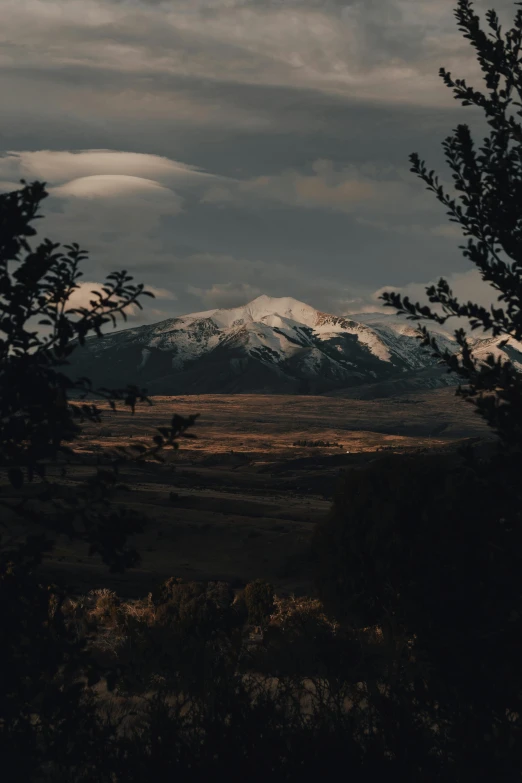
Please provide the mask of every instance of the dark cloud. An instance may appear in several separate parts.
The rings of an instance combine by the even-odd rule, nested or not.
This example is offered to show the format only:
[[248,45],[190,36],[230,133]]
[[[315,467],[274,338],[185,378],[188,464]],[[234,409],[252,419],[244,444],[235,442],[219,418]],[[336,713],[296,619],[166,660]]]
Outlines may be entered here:
[[[3,189],[24,175],[44,176],[56,190],[47,203],[49,234],[68,241],[75,238],[91,249],[87,279],[100,280],[109,270],[123,265],[154,286],[179,294],[155,309],[159,314],[201,308],[212,302],[238,304],[237,298],[261,290],[272,295],[298,295],[321,307],[342,308],[348,299],[363,298],[386,283],[407,287],[441,275],[463,274],[467,268],[442,208],[409,173],[408,155],[416,150],[446,176],[440,143],[460,121],[472,122],[480,139],[485,129],[475,110],[460,108],[437,76],[441,64],[481,85],[472,53],[457,29],[447,0],[351,0],[80,0],[2,0],[0,18],[3,30],[0,151],[44,151],[38,166],[24,157],[26,170],[0,159],[0,177]],[[86,150],[90,167],[99,148],[114,152],[87,175],[57,169],[48,151]],[[201,168],[201,177],[179,177],[174,171],[176,162]],[[497,0],[497,9],[508,22],[514,11],[510,0]],[[136,174],[137,159],[121,157],[124,152],[151,156]],[[480,1],[475,5],[481,12],[490,4]]]

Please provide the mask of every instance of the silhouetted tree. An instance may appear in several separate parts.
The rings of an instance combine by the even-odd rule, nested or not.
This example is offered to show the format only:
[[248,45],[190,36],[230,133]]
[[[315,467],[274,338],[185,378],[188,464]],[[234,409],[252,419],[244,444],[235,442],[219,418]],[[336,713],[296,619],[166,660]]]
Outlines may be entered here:
[[[0,672],[0,753],[3,767],[13,780],[31,780],[52,763],[56,771],[64,765],[69,777],[78,769],[89,780],[94,739],[103,745],[104,737],[88,692],[78,678],[84,674],[92,685],[99,676],[80,643],[67,632],[61,610],[65,589],[41,583],[36,573],[44,552],[50,550],[58,533],[87,542],[90,554],[98,553],[113,572],[137,564],[139,554],[127,545],[128,536],[141,529],[143,519],[126,509],[115,509],[110,502],[117,466],[97,470],[83,485],[71,491],[59,479],[49,477],[47,467],[72,450],[67,444],[77,438],[81,421],[100,421],[101,411],[92,403],[82,402],[87,396],[102,397],[115,409],[118,400],[135,409],[137,402],[149,402],[145,392],[134,387],[118,390],[93,390],[87,378],[73,381],[65,374],[69,355],[92,333],[100,335],[103,325],[125,316],[126,308],[148,293],[125,272],[110,274],[100,293],[95,291],[88,307],[71,308],[69,300],[81,275],[79,268],[87,256],[76,244],[63,248],[47,239],[31,247],[39,206],[47,194],[43,183],[23,184],[23,188],[0,196],[0,472],[4,479],[0,484],[0,511],[3,529],[0,540],[0,625],[3,639]],[[133,448],[138,458],[161,458],[162,449],[177,446],[177,437],[185,436],[194,419],[174,416],[169,426],[160,429],[150,445],[139,443]],[[81,397],[79,402],[71,402],[72,395]],[[123,451],[122,458],[130,458],[132,453]]]
[[[506,342],[522,339],[522,218],[520,208],[522,200],[522,124],[516,119],[522,115],[522,11],[517,12],[513,27],[503,35],[497,14],[492,9],[485,14],[492,33],[484,32],[470,0],[459,0],[455,13],[459,28],[475,49],[489,94],[480,93],[441,67],[440,76],[463,106],[476,106],[483,110],[491,131],[477,150],[468,125],[461,123],[443,143],[445,156],[451,170],[457,197],[446,193],[438,178],[414,152],[410,157],[413,172],[419,176],[447,209],[451,222],[458,224],[469,239],[461,248],[465,257],[474,264],[482,279],[498,293],[497,303],[488,308],[469,301],[458,301],[445,278],[425,289],[429,300],[436,308],[415,303],[395,292],[385,292],[382,296],[386,306],[392,306],[411,319],[433,321],[443,325],[452,317],[467,318],[472,329],[480,329],[494,337],[502,336]],[[483,363],[474,357],[464,329],[459,327],[454,333],[461,351],[458,355],[439,348],[435,337],[423,326],[423,342],[467,384],[457,392],[473,401],[481,414],[506,443],[519,444],[522,436],[522,378],[512,364],[492,355]]]
[[[99,336],[104,325],[126,315],[126,310],[132,303],[141,308],[140,297],[151,294],[141,285],[132,285],[132,278],[124,271],[109,275],[101,291],[94,291],[88,307],[72,307],[68,302],[82,274],[79,268],[87,255],[76,245],[63,247],[46,239],[32,249],[28,238],[37,234],[32,224],[38,217],[38,208],[47,195],[44,184],[37,182],[0,197],[0,412],[0,466],[5,470],[17,501],[0,496],[4,509],[55,532],[70,534],[88,541],[91,553],[98,552],[113,571],[136,563],[136,552],[125,548],[125,537],[139,529],[128,515],[121,518],[111,509],[111,521],[107,517],[108,489],[115,479],[114,472],[101,470],[87,484],[83,497],[76,492],[71,496],[59,482],[53,481],[46,475],[46,464],[72,452],[67,444],[79,434],[78,423],[85,420],[100,421],[101,412],[93,403],[81,402],[89,396],[106,399],[114,411],[117,400],[134,409],[138,401],[151,403],[144,391],[132,386],[117,390],[93,389],[88,378],[73,380],[66,374],[68,360],[78,344],[83,345],[90,332]],[[141,458],[159,457],[165,447],[177,447],[177,437],[193,437],[187,430],[196,419],[173,416],[170,427],[160,429],[149,446],[139,442],[130,448]],[[29,553],[37,562],[46,543],[43,536]],[[36,511],[29,506],[28,495],[42,502]],[[24,492],[26,482],[37,485],[30,493]],[[73,394],[80,402],[70,402]]]
[[[459,781],[484,779],[521,780],[522,684],[519,662],[522,654],[522,494],[520,487],[522,420],[522,377],[513,364],[491,356],[484,363],[475,358],[463,328],[455,332],[461,354],[441,350],[426,326],[419,329],[422,341],[463,380],[457,392],[473,403],[500,438],[488,454],[468,449],[449,457],[391,457],[377,460],[366,468],[350,470],[340,484],[329,519],[317,529],[315,545],[318,591],[326,607],[346,625],[355,627],[380,626],[383,636],[382,659],[376,659],[370,700],[383,718],[381,730],[390,750],[418,775],[425,775],[442,761],[443,779]],[[468,240],[462,251],[496,292],[500,303],[487,308],[471,302],[459,302],[444,279],[426,289],[431,306],[425,306],[388,291],[381,298],[410,318],[444,324],[451,317],[467,318],[471,327],[508,340],[522,339],[522,126],[516,118],[522,116],[522,85],[522,11],[517,12],[513,28],[503,35],[495,11],[486,13],[491,34],[485,34],[469,0],[459,0],[455,13],[461,31],[476,50],[489,93],[485,96],[441,69],[440,74],[459,101],[482,108],[492,132],[477,152],[467,125],[460,125],[443,144],[461,202],[445,192],[437,177],[416,154],[411,155],[412,169],[447,208],[452,221],[460,224]],[[433,754],[426,754],[424,742],[427,727],[432,735]]]

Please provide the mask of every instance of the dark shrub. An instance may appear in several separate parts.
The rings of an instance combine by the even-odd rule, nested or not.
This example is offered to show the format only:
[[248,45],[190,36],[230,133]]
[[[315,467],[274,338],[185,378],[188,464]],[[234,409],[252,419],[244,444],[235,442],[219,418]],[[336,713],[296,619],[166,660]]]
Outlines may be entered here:
[[253,625],[266,626],[274,609],[274,589],[271,584],[259,579],[246,585],[244,595],[246,605],[248,612],[248,622]]

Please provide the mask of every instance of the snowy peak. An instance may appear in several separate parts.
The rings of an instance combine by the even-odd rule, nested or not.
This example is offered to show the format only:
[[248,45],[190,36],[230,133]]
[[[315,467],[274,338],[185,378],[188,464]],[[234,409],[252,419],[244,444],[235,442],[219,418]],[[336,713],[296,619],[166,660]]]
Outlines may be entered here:
[[[261,295],[244,306],[227,309],[219,309],[203,314],[195,314],[200,316],[207,315],[220,327],[229,327],[269,320],[275,318],[285,318],[312,326],[317,318],[317,311],[312,307],[289,297],[278,298]],[[195,316],[186,316],[191,318]]]
[[[317,393],[383,381],[403,384],[411,381],[430,386],[451,384],[451,378],[419,341],[415,323],[387,312],[342,316],[325,313],[291,297],[271,297],[263,295],[240,307],[198,312],[88,340],[85,349],[77,350],[73,356],[81,374],[104,386],[120,386],[123,381],[146,386],[152,394],[229,393],[242,392]],[[496,344],[500,341],[478,340],[477,349],[483,353],[499,353],[522,367],[522,346],[510,345],[504,349]],[[452,335],[439,327],[434,329],[442,346],[452,351],[458,347]]]

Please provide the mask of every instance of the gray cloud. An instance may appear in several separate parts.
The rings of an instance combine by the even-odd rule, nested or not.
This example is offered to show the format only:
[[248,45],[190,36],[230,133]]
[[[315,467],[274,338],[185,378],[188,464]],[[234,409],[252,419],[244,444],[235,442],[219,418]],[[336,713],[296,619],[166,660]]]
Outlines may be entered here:
[[[99,282],[112,269],[124,266],[156,288],[175,292],[178,298],[158,300],[150,311],[153,318],[225,303],[235,305],[255,291],[301,297],[325,309],[342,310],[350,300],[366,304],[387,279],[397,286],[468,272],[457,245],[461,241],[439,205],[408,170],[408,154],[416,149],[435,167],[442,169],[441,141],[459,121],[472,121],[481,136],[485,128],[475,110],[461,109],[436,75],[441,64],[481,88],[479,67],[452,19],[453,0],[351,0],[45,0],[3,0],[0,9],[3,42],[0,58],[2,68],[0,150],[17,153],[0,158],[0,187],[10,189],[21,176],[47,179],[52,195],[46,203],[45,234],[66,241],[76,240],[92,251],[85,278]],[[495,5],[506,22],[513,16],[513,2],[498,0]],[[475,6],[482,12],[490,3],[479,1]]]

